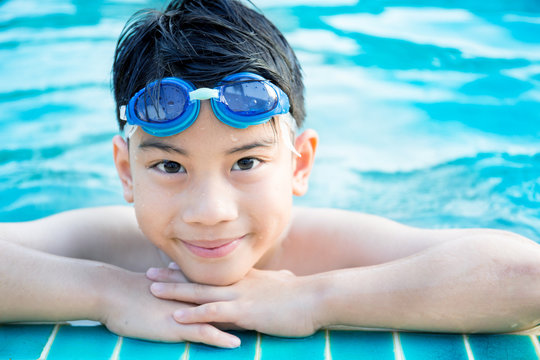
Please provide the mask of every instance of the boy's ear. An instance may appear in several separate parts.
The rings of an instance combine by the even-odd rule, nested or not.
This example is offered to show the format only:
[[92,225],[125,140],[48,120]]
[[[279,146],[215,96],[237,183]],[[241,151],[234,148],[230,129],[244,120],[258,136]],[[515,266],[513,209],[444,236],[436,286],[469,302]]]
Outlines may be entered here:
[[308,181],[313,165],[316,150],[318,143],[318,135],[313,129],[307,129],[295,139],[295,147],[302,157],[295,157],[294,163],[293,182],[293,194],[297,196],[302,196],[308,191]]
[[113,156],[116,168],[123,187],[124,199],[129,203],[133,203],[133,184],[130,166],[128,145],[124,139],[121,136],[117,135],[113,137]]

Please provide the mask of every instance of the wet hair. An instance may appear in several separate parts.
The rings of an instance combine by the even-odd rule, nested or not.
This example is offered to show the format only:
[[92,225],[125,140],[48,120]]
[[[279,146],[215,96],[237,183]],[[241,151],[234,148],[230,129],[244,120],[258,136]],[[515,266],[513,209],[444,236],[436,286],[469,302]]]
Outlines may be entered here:
[[117,118],[121,131],[126,123],[118,117],[120,105],[126,105],[134,94],[152,81],[166,77],[177,77],[190,81],[197,87],[213,87],[227,75],[242,72],[252,72],[260,75],[277,85],[288,95],[291,106],[290,113],[295,119],[298,127],[301,127],[305,116],[304,99],[304,89],[300,65],[292,49],[282,34],[264,15],[236,0],[172,0],[164,11],[147,9],[137,12],[129,19],[120,36],[116,48],[112,73],[113,88],[116,104]]

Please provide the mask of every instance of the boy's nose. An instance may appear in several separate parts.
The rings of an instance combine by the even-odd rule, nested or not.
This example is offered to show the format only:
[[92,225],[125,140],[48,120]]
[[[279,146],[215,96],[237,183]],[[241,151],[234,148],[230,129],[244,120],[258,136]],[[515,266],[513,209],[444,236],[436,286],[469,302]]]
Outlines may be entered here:
[[235,220],[238,216],[238,211],[237,204],[234,198],[233,190],[218,180],[214,179],[206,179],[189,191],[189,199],[184,207],[183,216],[183,221],[187,223],[196,223],[208,226],[215,225],[221,223]]

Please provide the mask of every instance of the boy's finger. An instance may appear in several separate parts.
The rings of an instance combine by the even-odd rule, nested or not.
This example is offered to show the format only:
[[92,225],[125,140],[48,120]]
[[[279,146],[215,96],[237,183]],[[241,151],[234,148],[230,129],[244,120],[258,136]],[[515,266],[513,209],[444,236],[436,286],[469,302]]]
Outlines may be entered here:
[[241,340],[236,336],[220,330],[209,324],[193,324],[189,325],[182,326],[182,332],[181,336],[184,340],[192,342],[198,342],[219,347],[228,348],[235,348],[241,345]]
[[201,304],[234,299],[232,291],[225,287],[221,287],[205,285],[193,283],[166,283],[156,282],[151,285],[150,290],[154,296],[164,299],[174,300],[197,304]]
[[165,282],[173,282],[184,283],[188,282],[187,278],[183,274],[181,271],[168,268],[149,268],[146,273],[147,278],[154,281]]
[[215,322],[218,323],[235,323],[237,319],[234,313],[234,306],[229,302],[217,302],[213,303],[210,303],[191,308],[182,309],[175,311],[173,315],[174,319],[180,323],[186,324]]

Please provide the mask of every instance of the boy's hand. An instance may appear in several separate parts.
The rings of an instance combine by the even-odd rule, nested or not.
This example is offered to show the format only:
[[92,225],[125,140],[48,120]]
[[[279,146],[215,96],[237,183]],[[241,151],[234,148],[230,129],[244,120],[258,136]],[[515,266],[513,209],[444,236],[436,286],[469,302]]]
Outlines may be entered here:
[[200,342],[216,346],[230,348],[240,346],[240,339],[230,334],[224,332],[209,324],[202,323],[194,324],[180,324],[173,319],[172,315],[173,311],[189,309],[193,305],[155,298],[149,291],[151,282],[142,274],[119,271],[109,281],[116,284],[115,291],[108,294],[102,307],[106,312],[100,319],[109,330],[121,336],[133,337],[166,342],[176,342],[183,341]]
[[199,306],[178,308],[174,313],[174,319],[182,324],[215,323],[224,323],[233,324],[244,329],[254,330],[268,334],[284,336],[308,336],[322,326],[314,317],[318,309],[319,297],[312,283],[308,277],[297,277],[287,271],[271,271],[251,270],[243,280],[229,286],[212,286],[175,281],[182,275],[170,267],[167,269],[152,269],[147,272],[147,276],[152,280],[159,281],[151,285],[151,293],[160,298],[198,304]]

